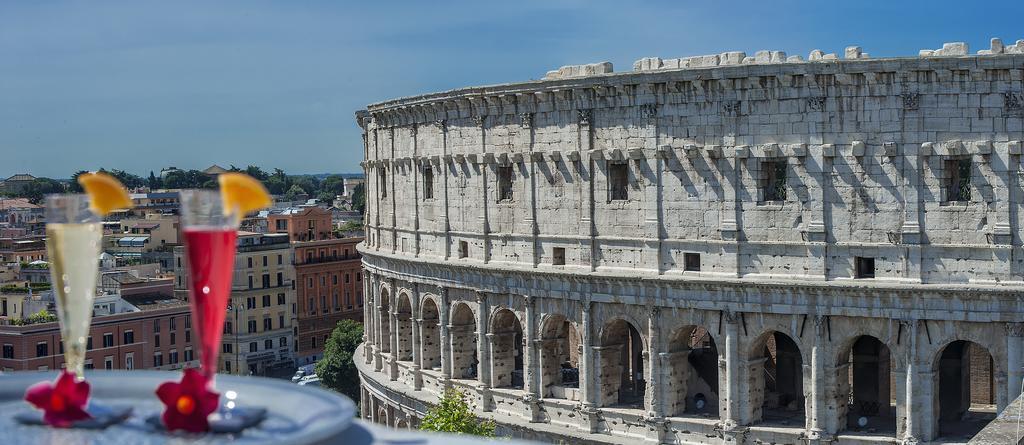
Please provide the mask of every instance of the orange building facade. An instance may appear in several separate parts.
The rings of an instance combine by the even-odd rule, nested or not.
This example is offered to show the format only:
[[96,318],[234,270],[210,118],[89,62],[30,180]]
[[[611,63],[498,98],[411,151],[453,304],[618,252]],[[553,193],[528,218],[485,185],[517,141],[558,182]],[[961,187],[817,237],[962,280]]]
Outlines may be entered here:
[[296,360],[299,365],[312,363],[322,357],[325,342],[339,320],[348,319],[362,322],[363,303],[362,268],[360,255],[355,248],[364,238],[342,238],[293,243],[295,259],[297,313],[298,323],[296,337],[298,344]]

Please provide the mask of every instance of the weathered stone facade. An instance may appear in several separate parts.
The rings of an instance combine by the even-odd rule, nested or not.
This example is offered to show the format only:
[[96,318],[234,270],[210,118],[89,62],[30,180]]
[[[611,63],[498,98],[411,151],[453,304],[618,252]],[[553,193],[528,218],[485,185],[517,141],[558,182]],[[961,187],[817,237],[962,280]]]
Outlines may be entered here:
[[544,81],[457,90],[378,103],[356,115],[364,131],[367,183],[367,239],[361,246],[365,271],[367,336],[359,366],[364,388],[364,414],[412,426],[446,386],[464,389],[478,413],[523,436],[609,443],[643,440],[666,443],[928,442],[969,431],[1019,394],[1024,362],[1024,335],[1021,150],[1024,133],[1024,44],[996,46],[971,57],[957,44],[913,58],[872,59],[855,46],[842,59],[816,51],[807,62],[775,52],[638,60],[633,72],[615,74],[604,63],[552,71]]

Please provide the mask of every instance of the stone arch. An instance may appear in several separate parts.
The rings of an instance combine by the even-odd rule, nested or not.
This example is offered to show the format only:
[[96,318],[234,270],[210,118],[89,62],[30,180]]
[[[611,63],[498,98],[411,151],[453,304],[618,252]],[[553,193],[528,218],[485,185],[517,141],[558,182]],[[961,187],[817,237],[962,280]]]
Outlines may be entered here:
[[893,355],[890,348],[886,343],[871,335],[855,335],[841,343],[835,363],[836,376],[834,397],[839,430],[846,430],[875,433],[895,437],[897,427],[896,398]]
[[411,300],[409,294],[404,292],[400,292],[397,300],[395,313],[396,319],[396,334],[398,342],[397,359],[400,361],[411,361],[413,357],[412,350],[412,313]]
[[718,391],[719,377],[718,373],[719,359],[717,347],[713,338],[707,328],[702,326],[683,326],[674,331],[668,340],[667,352],[663,354],[660,364],[664,369],[666,392],[664,400],[665,415],[676,416],[687,414],[717,416],[719,404]]
[[396,420],[395,428],[398,429],[409,429],[409,425],[405,418]]
[[389,426],[388,410],[384,407],[380,407],[378,410],[377,419],[378,423],[385,426]]
[[563,315],[559,314],[550,314],[545,316],[541,325],[540,360],[541,397],[578,400],[581,337],[575,323]]
[[475,316],[469,305],[463,302],[457,302],[452,305],[449,330],[451,353],[451,371],[453,379],[475,379],[478,374],[479,363]]
[[433,298],[424,298],[420,307],[421,311],[420,315],[421,343],[421,365],[422,369],[435,370],[439,370],[441,366],[440,321],[440,312],[438,306]]
[[644,380],[645,370],[649,366],[646,359],[644,338],[634,324],[621,317],[616,317],[605,323],[601,331],[599,346],[595,347],[595,354],[598,406],[611,406],[616,405],[632,408],[643,408],[646,385]]
[[994,419],[996,414],[996,394],[999,389],[995,383],[995,360],[989,350],[977,342],[966,340],[953,340],[941,347],[932,363],[932,370],[936,373],[933,380],[932,403],[937,421],[934,425],[933,437],[941,436],[954,437],[972,437],[986,425]]
[[803,377],[803,357],[799,346],[788,334],[775,330],[770,330],[759,335],[751,345],[747,362],[748,401],[751,412],[750,421],[787,426],[805,426],[805,407]]
[[511,310],[507,308],[500,308],[493,313],[488,336],[491,342],[491,387],[496,388],[523,388],[523,361],[524,355],[523,328],[517,315]]
[[378,306],[380,323],[379,327],[381,343],[379,346],[382,353],[391,353],[390,339],[391,335],[390,320],[390,297],[389,290],[385,287],[382,286],[379,292],[379,298],[380,302]]

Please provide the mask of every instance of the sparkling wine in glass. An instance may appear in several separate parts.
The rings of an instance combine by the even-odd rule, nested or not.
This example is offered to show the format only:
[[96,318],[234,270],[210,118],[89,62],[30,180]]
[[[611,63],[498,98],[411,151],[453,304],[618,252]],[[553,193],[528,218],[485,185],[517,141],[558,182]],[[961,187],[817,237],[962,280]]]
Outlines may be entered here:
[[230,295],[236,244],[238,215],[224,211],[221,195],[214,191],[198,190],[180,191],[181,213],[187,266],[191,313],[200,344],[200,373],[211,379],[218,368],[217,362],[224,321]]
[[74,373],[80,381],[84,378],[84,368],[87,342],[92,316],[98,273],[98,264],[101,247],[102,229],[100,218],[90,210],[86,194],[50,195],[45,200],[46,222],[46,244],[50,265],[51,278],[56,299],[56,306],[64,348],[65,368]]

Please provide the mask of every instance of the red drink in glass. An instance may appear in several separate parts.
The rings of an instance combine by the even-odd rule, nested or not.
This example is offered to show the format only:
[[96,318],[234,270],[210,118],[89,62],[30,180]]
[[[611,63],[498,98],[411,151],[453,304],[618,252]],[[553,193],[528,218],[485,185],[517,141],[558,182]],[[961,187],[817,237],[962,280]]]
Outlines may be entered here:
[[200,370],[206,377],[212,377],[218,368],[217,361],[225,317],[230,296],[236,246],[237,232],[233,227],[187,227],[183,230],[188,269],[188,279],[193,325],[200,343]]

